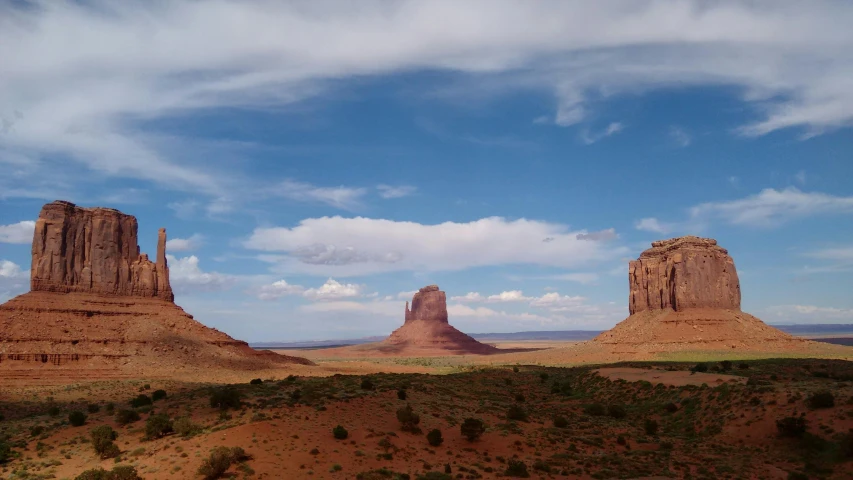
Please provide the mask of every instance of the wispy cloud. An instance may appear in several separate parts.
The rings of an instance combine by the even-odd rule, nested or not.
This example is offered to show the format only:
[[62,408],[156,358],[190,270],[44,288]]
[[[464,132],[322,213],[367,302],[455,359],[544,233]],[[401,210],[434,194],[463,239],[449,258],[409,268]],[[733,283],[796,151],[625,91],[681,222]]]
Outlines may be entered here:
[[644,218],[634,223],[637,230],[652,232],[656,233],[667,234],[671,232],[675,229],[675,225],[659,221],[657,218],[651,217],[647,218]]
[[672,141],[678,146],[683,148],[689,146],[692,142],[692,136],[685,131],[682,127],[672,126],[669,130],[669,135]]
[[184,239],[180,238],[174,238],[167,240],[166,246],[168,251],[175,252],[191,251],[196,250],[204,243],[204,236],[200,234],[194,234],[189,237]]
[[621,132],[624,128],[623,124],[619,122],[610,123],[605,129],[594,133],[587,129],[581,130],[581,139],[585,144],[590,145],[599,141],[605,138]]
[[306,183],[289,180],[285,180],[274,189],[275,195],[296,201],[305,202],[322,203],[334,207],[346,210],[355,210],[362,207],[362,199],[367,192],[367,188],[354,188],[342,186],[334,187],[320,187]]
[[389,199],[400,198],[412,195],[417,191],[417,187],[413,186],[393,186],[381,184],[376,187],[381,197],[385,199]]

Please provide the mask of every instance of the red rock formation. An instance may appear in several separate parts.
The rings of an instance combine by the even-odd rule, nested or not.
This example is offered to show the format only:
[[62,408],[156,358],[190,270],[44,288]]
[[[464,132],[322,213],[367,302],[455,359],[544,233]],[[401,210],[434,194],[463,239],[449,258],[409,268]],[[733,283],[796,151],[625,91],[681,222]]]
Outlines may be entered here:
[[446,297],[445,292],[439,290],[438,285],[430,285],[420,289],[414,296],[412,302],[412,309],[409,311],[409,303],[406,302],[405,318],[404,323],[414,320],[424,320],[448,323],[448,315],[446,305]]
[[718,246],[716,240],[691,236],[653,242],[652,247],[641,254],[638,260],[629,263],[629,310],[631,315],[646,310],[671,309],[677,311],[693,308],[706,308],[740,310],[741,295],[739,282],[733,260],[725,249]]
[[629,263],[629,317],[610,330],[596,337],[592,343],[611,345],[615,354],[648,353],[684,350],[711,350],[734,349],[752,351],[770,348],[795,348],[801,341],[740,310],[741,294],[738,277],[732,257],[712,239],[688,236],[655,242],[638,259]]
[[446,303],[446,295],[436,284],[419,289],[413,297],[410,311],[408,301],[406,305],[404,325],[396,330],[385,340],[377,344],[360,347],[356,350],[372,350],[391,355],[422,356],[457,354],[488,354],[500,352],[495,347],[481,343],[453,327],[449,324]]
[[140,253],[137,241],[137,221],[134,217],[109,208],[82,208],[66,201],[57,201],[44,205],[36,223],[32,248],[31,291],[74,292],[127,296],[155,297],[172,302],[174,298],[169,282],[165,251],[166,234],[164,229],[160,229],[156,262],[151,262],[146,254]]
[[136,218],[113,209],[101,208],[80,208],[68,202],[59,201],[44,205],[35,227],[31,271],[31,291],[0,305],[0,380],[60,383],[74,379],[138,377],[142,375],[168,376],[189,375],[194,379],[217,374],[225,369],[252,370],[279,368],[285,364],[313,364],[305,359],[256,350],[222,332],[204,326],[174,303],[166,260],[166,231],[160,228],[155,263],[138,250]]

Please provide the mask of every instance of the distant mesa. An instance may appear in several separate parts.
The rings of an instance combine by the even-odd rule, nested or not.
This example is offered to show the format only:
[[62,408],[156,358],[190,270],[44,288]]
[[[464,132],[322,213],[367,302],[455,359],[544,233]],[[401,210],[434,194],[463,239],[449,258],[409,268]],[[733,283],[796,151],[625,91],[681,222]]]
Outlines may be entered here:
[[611,329],[594,338],[593,342],[609,345],[619,351],[629,352],[637,350],[657,351],[725,349],[758,350],[793,347],[805,341],[767,325],[757,318],[741,311],[741,289],[734,262],[726,250],[718,245],[715,239],[686,236],[652,243],[652,248],[645,250],[638,259],[629,263],[629,317]]
[[[32,248],[31,291],[0,305],[0,379],[27,383],[34,374],[42,382],[72,378],[93,378],[149,375],[170,376],[183,372],[223,369],[254,370],[279,367],[289,363],[311,364],[309,360],[256,350],[218,330],[204,326],[174,303],[166,257],[166,229],[159,230],[156,259],[152,262],[137,246],[137,218],[109,208],[82,208],[63,200],[44,205],[36,222]],[[59,367],[52,372],[38,367],[45,364]]]

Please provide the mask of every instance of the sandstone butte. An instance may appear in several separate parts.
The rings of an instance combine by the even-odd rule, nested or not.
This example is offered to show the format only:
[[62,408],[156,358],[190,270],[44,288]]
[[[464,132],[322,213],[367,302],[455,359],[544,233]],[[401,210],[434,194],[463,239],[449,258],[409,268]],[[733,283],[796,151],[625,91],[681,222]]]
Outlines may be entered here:
[[380,342],[336,349],[325,350],[331,355],[340,356],[366,356],[377,355],[400,356],[433,356],[474,354],[481,355],[498,353],[502,351],[493,346],[481,343],[460,331],[449,324],[445,292],[441,291],[437,285],[428,285],[415,293],[409,309],[409,302],[406,302],[403,325],[392,332],[388,338]]
[[718,245],[716,240],[691,236],[652,242],[652,248],[645,250],[638,259],[629,263],[628,271],[629,289],[629,317],[610,330],[599,335],[591,342],[608,345],[617,351],[632,351],[661,352],[687,350],[777,350],[784,351],[814,343],[794,337],[768,325],[757,318],[741,311],[741,289],[734,262],[726,250]]
[[0,379],[23,380],[35,374],[44,382],[53,377],[81,377],[92,378],[161,375],[210,369],[254,370],[279,367],[288,363],[312,364],[308,360],[256,350],[218,330],[206,327],[174,303],[166,257],[166,231],[160,228],[155,262],[138,250],[136,217],[108,208],[82,208],[68,202],[57,201],[44,205],[36,222],[32,248],[31,291],[0,305]]

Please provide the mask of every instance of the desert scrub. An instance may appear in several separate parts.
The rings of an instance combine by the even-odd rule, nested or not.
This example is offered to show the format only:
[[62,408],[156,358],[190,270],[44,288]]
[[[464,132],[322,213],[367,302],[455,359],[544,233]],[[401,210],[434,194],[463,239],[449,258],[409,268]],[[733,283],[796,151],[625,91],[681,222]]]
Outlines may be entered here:
[[123,426],[136,421],[140,420],[140,416],[138,412],[134,410],[122,409],[117,412],[116,411],[115,420],[117,424]]
[[528,471],[527,466],[523,461],[516,459],[509,459],[507,465],[507,467],[504,473],[507,477],[524,478],[528,478],[530,475]]
[[144,394],[140,394],[129,402],[130,406],[134,408],[138,408],[151,405],[153,403],[150,397]]
[[644,429],[647,434],[652,436],[656,435],[658,430],[659,426],[657,421],[652,419],[646,419],[644,423]]
[[427,439],[430,446],[436,447],[440,446],[443,442],[442,432],[438,429],[434,429],[427,433]]
[[420,428],[416,426],[420,423],[420,416],[413,411],[411,405],[407,404],[406,406],[397,410],[396,416],[401,425],[401,429],[404,431],[414,433],[420,433]]
[[250,385],[261,385],[263,384],[263,380],[259,378],[255,378],[250,381]]
[[780,436],[786,437],[801,438],[805,435],[807,428],[807,422],[805,418],[801,417],[786,417],[776,421],[777,430],[779,431]]
[[151,396],[152,401],[156,402],[157,401],[168,398],[167,397],[167,393],[165,390],[159,389],[153,392]]
[[176,434],[182,437],[188,437],[193,435],[201,431],[202,429],[200,425],[193,423],[189,417],[180,417],[175,419],[172,426]]
[[348,432],[343,426],[339,425],[337,425],[337,426],[333,428],[332,432],[335,439],[342,440],[346,439],[348,436]]
[[118,435],[109,425],[102,425],[92,429],[90,432],[91,443],[95,451],[102,459],[115,458],[120,454],[119,448],[115,445],[114,440],[118,439]]
[[150,440],[160,438],[174,431],[172,422],[168,415],[162,413],[160,414],[156,414],[150,415],[146,421],[145,432],[145,438]]
[[515,404],[510,406],[505,417],[509,420],[528,421],[528,414],[521,405]]
[[72,411],[69,415],[69,422],[72,426],[77,427],[84,425],[86,421],[87,417],[83,412],[77,411]]
[[813,394],[808,398],[807,402],[809,407],[813,409],[830,408],[835,405],[834,397],[832,393],[828,391],[821,391]]
[[471,418],[469,417],[464,420],[460,427],[461,433],[462,435],[472,442],[480,438],[485,431],[485,426],[482,420],[475,418]]
[[110,471],[99,468],[88,470],[83,472],[74,479],[76,480],[142,480],[133,466],[116,466]]
[[242,397],[239,391],[234,388],[228,387],[221,387],[212,390],[209,397],[210,406],[221,410],[236,409],[240,408],[242,403],[241,400]]
[[207,459],[204,459],[196,474],[203,476],[205,480],[214,480],[220,478],[230,467],[234,463],[241,462],[250,458],[241,447],[234,447],[230,448],[221,446],[215,448]]
[[565,417],[561,416],[555,416],[553,420],[553,425],[557,428],[563,429],[568,427],[569,423],[567,419]]

